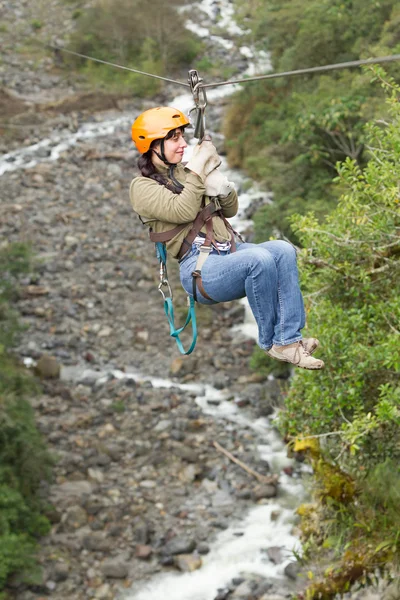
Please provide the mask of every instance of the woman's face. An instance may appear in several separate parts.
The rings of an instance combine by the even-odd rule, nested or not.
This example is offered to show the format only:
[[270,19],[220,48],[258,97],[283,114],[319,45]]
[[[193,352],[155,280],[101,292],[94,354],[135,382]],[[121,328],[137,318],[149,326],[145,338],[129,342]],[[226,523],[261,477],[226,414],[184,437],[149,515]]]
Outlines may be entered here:
[[184,138],[184,133],[182,129],[178,128],[174,132],[170,138],[164,140],[164,152],[166,160],[170,163],[174,164],[178,164],[182,161],[184,150],[187,146],[187,144]]

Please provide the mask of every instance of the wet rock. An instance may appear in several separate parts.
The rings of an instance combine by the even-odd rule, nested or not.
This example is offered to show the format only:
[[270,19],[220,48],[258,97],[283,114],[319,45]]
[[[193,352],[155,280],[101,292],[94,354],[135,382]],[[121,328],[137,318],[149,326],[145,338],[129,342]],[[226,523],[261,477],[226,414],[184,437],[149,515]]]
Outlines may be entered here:
[[296,580],[297,577],[301,570],[301,565],[297,562],[291,562],[285,567],[284,572],[284,573],[289,579]]
[[183,554],[175,556],[175,564],[181,571],[186,572],[192,572],[202,567],[202,561],[201,557],[193,554]]
[[252,582],[245,581],[242,583],[235,589],[230,598],[230,600],[248,600],[248,599],[253,597],[253,587],[251,583]]
[[267,555],[271,562],[275,564],[280,564],[283,560],[281,548],[276,546],[271,547],[267,548]]
[[197,545],[197,552],[201,555],[205,555],[209,553],[210,552],[210,548],[208,544],[205,542],[199,542]]
[[162,549],[162,553],[165,555],[170,555],[187,554],[193,552],[196,547],[196,541],[190,538],[176,536],[169,541]]
[[228,600],[230,597],[232,590],[228,588],[223,588],[225,589],[219,589],[217,595],[218,596],[215,596],[214,600]]
[[253,497],[256,501],[262,499],[275,497],[277,494],[277,488],[275,485],[271,484],[264,484],[256,487],[253,491]]

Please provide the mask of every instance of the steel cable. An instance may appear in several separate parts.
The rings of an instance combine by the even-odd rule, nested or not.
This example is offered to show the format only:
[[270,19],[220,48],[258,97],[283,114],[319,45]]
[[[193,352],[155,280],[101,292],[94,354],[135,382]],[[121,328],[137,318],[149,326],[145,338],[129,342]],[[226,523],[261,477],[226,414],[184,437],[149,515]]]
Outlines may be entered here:
[[[245,78],[205,84],[200,84],[198,88],[212,88],[226,85],[239,84],[263,80],[307,74],[330,71],[338,69],[352,68],[360,66],[392,62],[400,60],[400,54],[392,55],[332,64],[319,66],[284,72],[273,73]],[[46,45],[50,48],[96,62],[110,66],[172,83],[185,87],[190,87],[189,83],[179,81],[135,69],[79,53],[65,48],[52,45]]]
[[371,64],[377,64],[396,61],[396,60],[400,60],[400,54],[388,56],[352,61],[302,69],[284,72],[274,73],[235,80],[206,84],[200,86],[206,88],[216,87],[226,85],[236,84],[275,78],[284,77],[328,71],[339,69],[349,68]]
[[68,49],[53,45],[46,44],[46,46],[54,50],[60,51],[79,57],[96,62],[110,66],[136,73],[142,75],[151,77],[186,87],[189,87],[189,84],[185,82],[182,82],[157,75],[149,73],[128,67],[113,63],[100,59],[82,54]]

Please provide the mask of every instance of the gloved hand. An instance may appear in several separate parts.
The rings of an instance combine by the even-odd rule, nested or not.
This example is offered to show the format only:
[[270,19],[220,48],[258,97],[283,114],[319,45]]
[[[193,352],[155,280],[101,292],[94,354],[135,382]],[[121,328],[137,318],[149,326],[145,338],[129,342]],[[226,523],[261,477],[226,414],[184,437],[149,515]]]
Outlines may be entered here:
[[197,144],[194,149],[192,156],[184,168],[188,169],[199,176],[204,183],[207,176],[210,173],[222,163],[215,147],[210,140],[204,139],[201,144]]
[[218,168],[209,173],[205,180],[205,195],[212,197],[224,197],[228,196],[231,191],[234,190],[234,186],[233,182],[229,182],[226,176],[221,173]]

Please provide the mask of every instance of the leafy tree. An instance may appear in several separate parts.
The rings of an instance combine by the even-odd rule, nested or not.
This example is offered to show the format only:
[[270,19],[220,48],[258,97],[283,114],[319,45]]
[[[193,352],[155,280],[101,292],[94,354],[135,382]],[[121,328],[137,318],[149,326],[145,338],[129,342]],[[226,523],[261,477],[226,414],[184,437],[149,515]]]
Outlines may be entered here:
[[[356,70],[334,71],[324,76],[304,76],[247,84],[234,98],[225,123],[228,159],[234,165],[243,167],[275,195],[273,204],[263,207],[255,219],[256,238],[260,240],[272,235],[291,237],[292,241],[299,244],[299,238],[290,230],[290,219],[295,212],[303,212],[312,207],[317,217],[327,214],[336,204],[340,188],[332,186],[332,178],[337,174],[335,164],[347,157],[356,159],[362,168],[368,158],[363,139],[363,125],[378,113],[382,118],[382,95],[372,88],[366,74]],[[284,71],[400,52],[400,46],[397,26],[400,18],[399,8],[394,0],[350,0],[329,0],[306,2],[299,0],[248,2],[236,0],[238,18],[250,31],[250,36],[262,49],[270,52],[275,70]],[[390,65],[390,74],[400,77],[400,63]]]
[[[182,5],[182,0],[166,3],[161,0],[154,0],[151,5],[145,0],[99,0],[94,6],[77,18],[77,28],[71,40],[72,47],[78,52],[103,60],[113,62],[158,75],[170,75],[183,67],[187,67],[200,50],[201,46],[200,39],[184,28],[184,18],[177,9]],[[159,89],[159,81],[91,62],[86,63],[81,60],[71,59],[73,63],[78,63],[90,78],[113,88],[134,90],[135,95],[142,96],[156,93]]]
[[8,246],[0,252],[0,594],[10,575],[18,571],[25,578],[30,577],[37,568],[34,555],[37,538],[48,531],[49,523],[43,514],[44,509],[38,494],[40,484],[49,474],[51,459],[36,427],[32,408],[25,397],[37,391],[37,386],[32,377],[27,374],[26,369],[17,364],[10,351],[21,329],[15,312],[10,307],[10,302],[17,298],[16,282],[19,274],[26,272],[30,269],[30,249],[21,243]]
[[309,600],[320,598],[329,599],[346,591],[355,580],[366,582],[377,568],[392,569],[400,550],[398,502],[400,498],[400,471],[398,467],[400,456],[400,313],[399,292],[400,270],[400,211],[398,165],[400,160],[400,87],[380,69],[376,67],[375,76],[389,94],[388,105],[389,119],[368,124],[364,140],[371,160],[363,170],[356,160],[348,158],[338,166],[338,183],[343,191],[336,209],[321,223],[311,214],[294,217],[293,226],[304,248],[301,253],[303,281],[309,311],[308,327],[323,342],[326,367],[322,372],[297,372],[292,382],[281,418],[281,428],[293,442],[295,450],[305,452],[313,465],[315,476],[315,502],[311,509],[301,509],[306,552],[321,555],[321,565],[305,596]]

